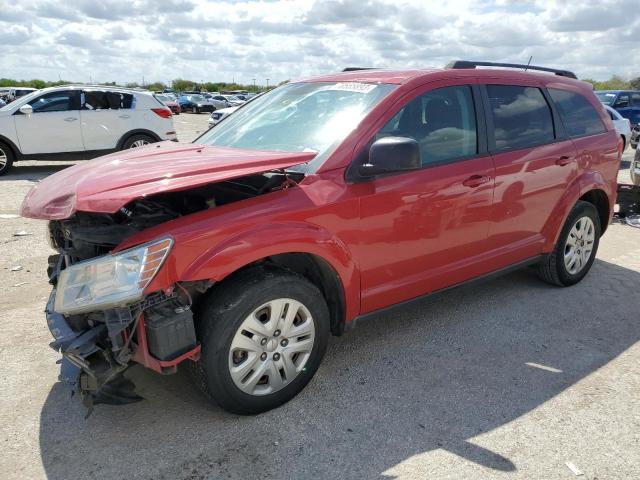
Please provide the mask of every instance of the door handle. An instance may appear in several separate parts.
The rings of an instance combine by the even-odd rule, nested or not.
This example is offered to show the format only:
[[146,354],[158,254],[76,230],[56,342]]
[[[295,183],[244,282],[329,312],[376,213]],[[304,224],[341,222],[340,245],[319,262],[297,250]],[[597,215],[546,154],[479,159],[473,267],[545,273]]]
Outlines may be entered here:
[[63,120],[67,122],[72,122],[77,120],[77,118],[75,117],[68,117]]
[[127,119],[130,118],[130,115],[119,115],[119,118],[123,119]]
[[465,186],[474,188],[479,186],[490,181],[492,179],[491,178],[487,176],[478,175],[474,175],[461,182]]
[[571,163],[573,159],[571,157],[564,155],[563,155],[556,160],[556,165],[561,166],[565,166]]

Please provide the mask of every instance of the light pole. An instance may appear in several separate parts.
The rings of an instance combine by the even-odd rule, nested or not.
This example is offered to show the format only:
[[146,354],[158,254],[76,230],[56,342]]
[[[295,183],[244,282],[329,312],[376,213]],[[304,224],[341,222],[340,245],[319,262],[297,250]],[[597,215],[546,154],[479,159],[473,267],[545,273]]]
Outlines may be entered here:
[[269,83],[269,78],[266,78],[266,88],[268,91]]

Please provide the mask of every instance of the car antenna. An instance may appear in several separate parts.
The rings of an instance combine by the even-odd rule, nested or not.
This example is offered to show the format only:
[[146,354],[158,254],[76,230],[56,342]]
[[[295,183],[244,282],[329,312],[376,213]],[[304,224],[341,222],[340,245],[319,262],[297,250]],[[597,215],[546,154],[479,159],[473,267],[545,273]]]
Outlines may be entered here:
[[531,55],[527,64],[524,70],[525,71],[527,71],[529,66],[531,63],[532,59],[532,55]]

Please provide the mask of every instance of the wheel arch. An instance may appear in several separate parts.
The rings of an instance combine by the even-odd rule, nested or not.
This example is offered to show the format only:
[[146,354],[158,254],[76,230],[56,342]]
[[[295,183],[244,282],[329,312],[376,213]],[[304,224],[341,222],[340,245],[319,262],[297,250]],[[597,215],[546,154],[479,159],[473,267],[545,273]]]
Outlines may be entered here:
[[120,139],[117,144],[116,149],[121,150],[125,142],[131,137],[135,135],[140,135],[140,134],[149,136],[153,138],[157,142],[162,140],[156,133],[150,130],[144,129],[134,129],[124,134]]
[[588,191],[582,195],[579,199],[580,200],[590,203],[597,209],[600,220],[601,236],[606,230],[609,223],[609,218],[610,206],[608,197],[604,190],[600,188],[595,188]]
[[14,156],[15,160],[19,160],[20,159],[22,155],[19,149],[15,143],[4,135],[0,135],[0,143],[6,144],[11,151],[11,152]]
[[[271,265],[298,273],[306,278],[323,292],[331,313],[332,334],[340,335],[350,321],[358,315],[360,306],[360,283],[359,274],[354,260],[346,245],[329,232],[319,227],[298,222],[293,224],[276,222],[265,227],[241,233],[199,256],[178,275],[182,281],[212,280],[215,285],[224,282],[237,272],[261,264]],[[275,237],[278,241],[272,242]]]

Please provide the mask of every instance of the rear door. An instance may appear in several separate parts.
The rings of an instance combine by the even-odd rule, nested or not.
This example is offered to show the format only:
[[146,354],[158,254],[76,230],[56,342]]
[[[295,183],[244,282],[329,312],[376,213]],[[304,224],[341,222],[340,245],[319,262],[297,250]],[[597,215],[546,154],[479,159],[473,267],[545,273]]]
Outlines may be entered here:
[[119,141],[126,132],[131,131],[134,120],[132,116],[135,101],[133,94],[89,89],[85,89],[82,93],[81,127],[86,150],[98,150],[115,149]]
[[487,114],[488,146],[493,158],[496,170],[495,189],[488,239],[496,255],[496,263],[501,267],[529,258],[541,253],[544,241],[543,229],[568,186],[577,177],[577,163],[575,146],[565,134],[556,112],[545,90],[538,85],[515,81],[511,83],[502,80],[488,81],[484,88],[485,109]]
[[29,115],[16,111],[13,116],[16,130],[20,145],[20,149],[23,154],[41,154],[83,151],[84,147],[80,123],[79,92],[74,90],[66,90],[47,93],[31,101],[33,113]]

